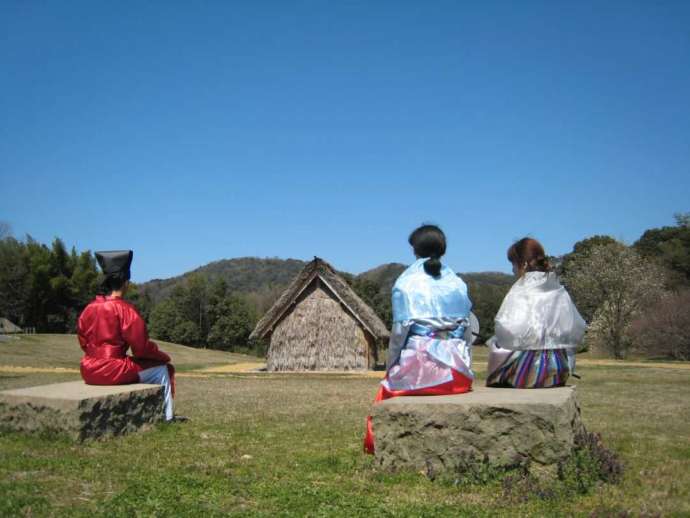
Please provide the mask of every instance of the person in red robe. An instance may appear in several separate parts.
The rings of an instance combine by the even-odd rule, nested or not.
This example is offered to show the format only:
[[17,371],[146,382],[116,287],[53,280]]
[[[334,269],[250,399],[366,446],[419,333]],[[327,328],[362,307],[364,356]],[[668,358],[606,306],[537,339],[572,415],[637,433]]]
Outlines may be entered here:
[[[104,273],[104,279],[101,286],[101,293],[82,312],[77,323],[78,339],[84,354],[80,364],[81,375],[85,383],[93,385],[111,385],[135,383],[161,384],[164,388],[165,417],[167,421],[173,421],[174,371],[170,356],[158,348],[157,344],[149,339],[145,323],[134,306],[122,298],[126,292],[129,284],[130,270],[133,255],[131,251],[118,251],[96,252],[96,258]],[[131,355],[126,354],[131,348]]]

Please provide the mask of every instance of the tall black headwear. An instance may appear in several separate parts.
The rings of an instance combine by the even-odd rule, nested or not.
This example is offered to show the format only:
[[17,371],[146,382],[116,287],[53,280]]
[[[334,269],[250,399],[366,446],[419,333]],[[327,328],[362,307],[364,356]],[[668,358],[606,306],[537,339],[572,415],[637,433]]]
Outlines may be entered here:
[[125,281],[130,279],[130,269],[133,257],[133,251],[129,250],[125,250],[121,251],[103,251],[95,253],[98,262],[106,278],[113,278]]

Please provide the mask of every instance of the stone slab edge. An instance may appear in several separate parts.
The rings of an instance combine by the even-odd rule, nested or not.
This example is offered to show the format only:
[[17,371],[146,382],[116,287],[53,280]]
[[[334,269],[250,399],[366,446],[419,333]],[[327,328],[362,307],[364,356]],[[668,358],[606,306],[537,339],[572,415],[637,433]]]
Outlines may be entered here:
[[155,423],[164,419],[162,386],[137,384],[129,386],[123,385],[117,387],[128,387],[134,390],[119,390],[114,393],[86,396],[80,399],[59,397],[58,390],[49,396],[33,396],[25,395],[28,390],[35,394],[47,386],[13,390],[0,392],[0,428],[7,430],[34,433],[45,433],[64,434],[76,440],[82,440],[109,437],[146,429]]

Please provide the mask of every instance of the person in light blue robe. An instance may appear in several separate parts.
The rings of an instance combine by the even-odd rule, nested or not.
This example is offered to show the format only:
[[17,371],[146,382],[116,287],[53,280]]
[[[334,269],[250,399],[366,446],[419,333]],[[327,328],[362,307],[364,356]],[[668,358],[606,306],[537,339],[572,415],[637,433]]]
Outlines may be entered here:
[[[375,400],[379,401],[398,396],[414,396],[460,394],[471,390],[473,380],[471,347],[473,340],[473,331],[478,333],[478,323],[471,311],[472,306],[464,281],[454,273],[452,269],[440,261],[446,250],[446,239],[441,229],[433,225],[423,225],[414,231],[409,238],[417,260],[402,273],[395,283],[392,294],[393,324],[387,358],[387,372]],[[369,418],[364,450],[372,454],[374,450],[373,429]]]

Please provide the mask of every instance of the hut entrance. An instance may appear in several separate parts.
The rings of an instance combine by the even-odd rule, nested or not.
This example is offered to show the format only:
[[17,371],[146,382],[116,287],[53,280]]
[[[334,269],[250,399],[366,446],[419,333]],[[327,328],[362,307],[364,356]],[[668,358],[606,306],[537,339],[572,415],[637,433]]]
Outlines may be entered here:
[[374,342],[361,325],[350,313],[331,290],[316,276],[309,285],[293,303],[291,308],[275,327],[271,337],[271,343],[268,355],[268,370],[364,370],[368,368],[370,343]]

